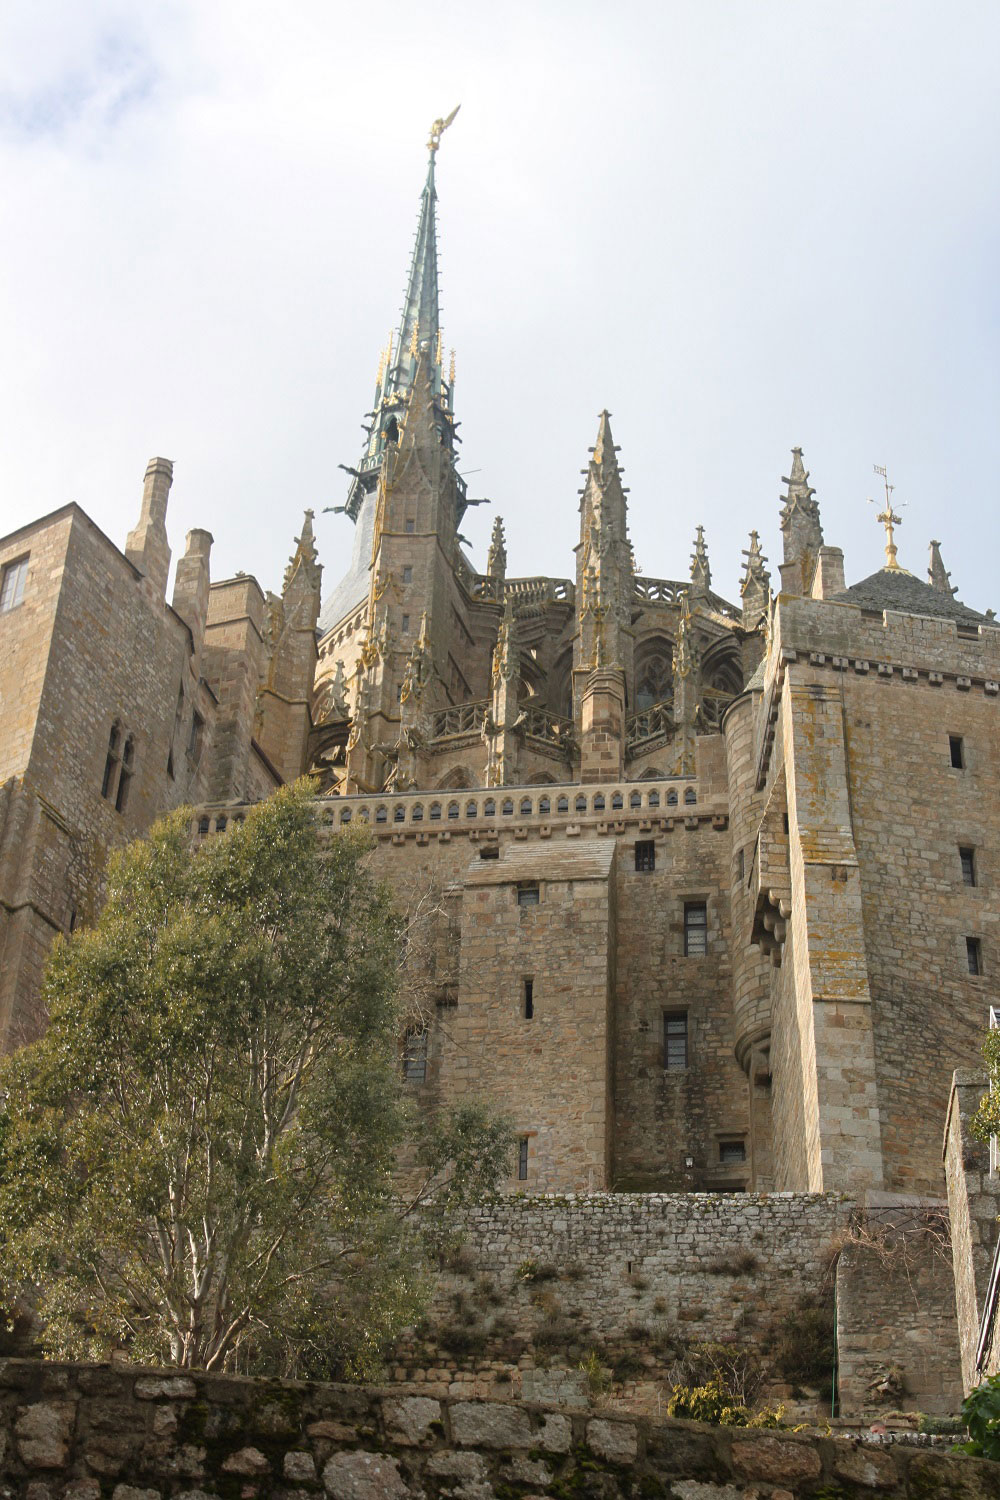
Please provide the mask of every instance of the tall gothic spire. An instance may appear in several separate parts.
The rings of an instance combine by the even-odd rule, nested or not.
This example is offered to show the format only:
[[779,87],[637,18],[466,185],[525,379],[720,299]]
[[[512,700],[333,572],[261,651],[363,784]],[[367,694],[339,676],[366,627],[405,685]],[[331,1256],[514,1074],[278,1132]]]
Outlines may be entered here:
[[[440,409],[442,434],[450,447],[453,439],[452,373],[446,373],[440,319],[437,250],[435,163],[441,135],[454,118],[456,111],[446,120],[436,120],[431,129],[428,164],[398,331],[380,357],[367,447],[357,468],[351,470],[352,484],[345,512],[355,521],[366,496],[374,489],[387,446],[398,442],[421,357],[426,364],[433,403]],[[459,509],[464,510],[464,486]]]
[[[429,154],[427,174],[422,195],[416,236],[396,343],[395,359],[384,375],[383,394],[409,388],[415,371],[417,354],[422,346],[433,355],[438,353],[439,333],[439,299],[436,232],[435,148]],[[440,367],[435,360],[435,372],[440,383]]]

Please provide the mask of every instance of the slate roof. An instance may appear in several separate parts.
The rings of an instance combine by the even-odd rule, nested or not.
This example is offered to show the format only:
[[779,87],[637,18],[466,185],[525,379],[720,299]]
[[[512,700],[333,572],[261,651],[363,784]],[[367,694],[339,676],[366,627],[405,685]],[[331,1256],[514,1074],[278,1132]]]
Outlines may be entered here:
[[349,569],[323,604],[318,621],[318,631],[322,635],[341,620],[348,612],[366,600],[368,596],[371,554],[378,492],[372,490],[366,497],[356,520],[352,557]]
[[882,569],[842,592],[832,596],[832,601],[857,605],[864,609],[899,611],[970,624],[987,623],[986,616],[969,608],[944,591],[933,587],[903,569]]

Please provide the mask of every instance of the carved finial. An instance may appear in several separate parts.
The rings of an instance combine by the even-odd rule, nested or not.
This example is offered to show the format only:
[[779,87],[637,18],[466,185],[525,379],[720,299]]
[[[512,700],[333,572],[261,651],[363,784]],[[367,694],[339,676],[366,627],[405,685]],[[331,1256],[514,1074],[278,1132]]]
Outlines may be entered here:
[[[885,491],[885,507],[876,517],[877,521],[884,526],[886,535],[885,558],[885,570],[901,570],[897,561],[897,550],[894,540],[894,527],[902,523],[902,517],[896,513],[892,505],[891,496],[895,486],[889,483],[886,466],[873,465],[873,471],[883,479]],[[868,503],[876,503],[869,497]]]
[[460,109],[459,104],[446,119],[439,118],[434,121],[430,130],[430,137],[428,143],[428,149],[433,154],[439,149],[440,139],[445,130],[451,125]]
[[950,572],[945,569],[940,551],[940,541],[930,540],[930,559],[928,569],[928,581],[933,588],[949,595],[957,595],[957,586],[950,586]]
[[742,552],[746,560],[744,576],[740,586],[740,592],[743,605],[743,622],[745,627],[749,628],[756,624],[766,609],[770,587],[770,575],[764,565],[768,560],[761,552],[757,530],[752,530],[749,535],[750,546]]
[[507,562],[504,527],[502,517],[497,516],[494,522],[487,560],[487,575],[500,580],[505,578]]
[[704,529],[700,524],[696,529],[696,535],[694,551],[692,555],[690,575],[692,587],[696,593],[707,593],[710,589],[711,575],[706,544],[704,538]]
[[412,329],[409,350],[410,357],[416,360],[418,353],[418,326],[415,322]]

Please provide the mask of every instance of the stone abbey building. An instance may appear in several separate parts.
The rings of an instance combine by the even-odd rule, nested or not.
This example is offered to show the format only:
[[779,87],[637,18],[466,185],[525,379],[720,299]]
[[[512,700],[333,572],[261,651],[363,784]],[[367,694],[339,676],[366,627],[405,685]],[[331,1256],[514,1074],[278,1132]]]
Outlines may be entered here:
[[250,804],[307,769],[319,776],[319,815],[331,831],[364,822],[376,838],[375,860],[410,910],[411,1019],[400,1052],[407,1083],[426,1102],[482,1094],[509,1110],[521,1141],[514,1190],[776,1191],[942,1195],[941,1137],[953,1069],[976,1067],[998,964],[1000,632],[992,617],[959,604],[934,542],[927,582],[897,564],[888,502],[886,566],[848,587],[841,549],[825,540],[817,494],[795,448],[781,501],[782,563],[773,584],[752,531],[738,603],[717,595],[700,526],[687,579],[653,578],[635,568],[617,448],[607,411],[597,419],[576,520],[566,505],[568,577],[511,576],[499,519],[481,572],[464,552],[459,532],[469,498],[456,466],[454,380],[440,343],[435,216],[435,130],[400,329],[381,359],[365,449],[349,477],[355,548],[344,577],[324,598],[309,512],[278,594],[246,576],[212,582],[208,531],[191,531],[169,604],[166,513],[173,466],[158,457],[147,468],[138,523],[121,550],[71,503],[0,540],[0,1035],[8,1048],[37,1032],[40,971],[52,937],[95,913],[106,852],[182,802],[196,805],[196,834],[218,834]]

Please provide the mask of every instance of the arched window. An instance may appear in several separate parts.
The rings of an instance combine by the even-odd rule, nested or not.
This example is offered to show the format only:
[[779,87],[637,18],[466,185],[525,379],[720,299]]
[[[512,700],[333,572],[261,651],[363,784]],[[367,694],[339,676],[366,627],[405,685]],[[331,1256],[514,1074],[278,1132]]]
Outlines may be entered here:
[[387,810],[385,806],[380,806],[376,808],[375,820],[377,824],[379,824],[387,822]]
[[587,805],[586,797],[580,793],[575,800],[575,811],[580,812],[585,812]]
[[393,812],[393,820],[398,823],[405,821],[405,807],[402,805],[396,805]]
[[469,819],[475,819],[478,811],[476,802],[470,800],[466,806],[466,817]]
[[684,802],[688,805],[695,805],[697,800],[695,789],[690,786],[685,789],[684,796]]
[[448,819],[458,819],[460,815],[460,808],[458,802],[452,802],[448,804],[447,815]]
[[676,806],[678,801],[677,792],[675,788],[670,788],[667,793],[666,800],[668,806]]
[[429,817],[431,821],[437,821],[441,820],[442,814],[442,808],[440,803],[435,803],[431,805],[429,812]]
[[224,814],[217,816],[215,828],[216,833],[222,833],[226,831],[228,821],[226,816]]
[[551,804],[549,796],[543,796],[539,799],[538,810],[541,815],[549,815],[551,808]]
[[623,810],[623,797],[621,792],[616,791],[612,796],[612,803],[611,801],[612,810]]
[[532,812],[532,806],[531,799],[527,797],[521,799],[519,811],[521,816],[524,817],[530,816]]
[[411,822],[419,821],[423,821],[423,808],[421,804],[414,804],[411,810]]
[[593,811],[604,811],[606,806],[604,794],[599,793],[594,796],[593,803]]
[[135,749],[133,736],[129,735],[123,746],[117,793],[115,800],[116,811],[123,812],[126,806],[131,782],[134,771],[134,759]]
[[650,791],[648,798],[648,806],[652,808],[660,806],[660,793],[655,789]]
[[672,649],[667,641],[660,639],[653,639],[643,644],[636,652],[635,674],[636,694],[636,711],[641,712],[656,703],[671,699],[673,692],[672,669]]
[[492,799],[486,799],[483,811],[485,817],[495,817],[496,813],[496,802]]
[[557,811],[560,813],[568,813],[569,805],[568,799],[564,794],[557,799]]
[[512,799],[506,797],[502,804],[502,816],[512,816],[514,811],[514,804]]
[[630,795],[629,804],[631,809],[635,809],[641,807],[642,800],[641,795],[638,791],[633,791]]
[[350,822],[352,817],[352,809],[348,805],[341,809],[340,818],[341,824],[346,824]]
[[198,829],[199,835],[204,836],[208,834],[210,830],[210,818],[207,816],[202,816],[199,820]]

